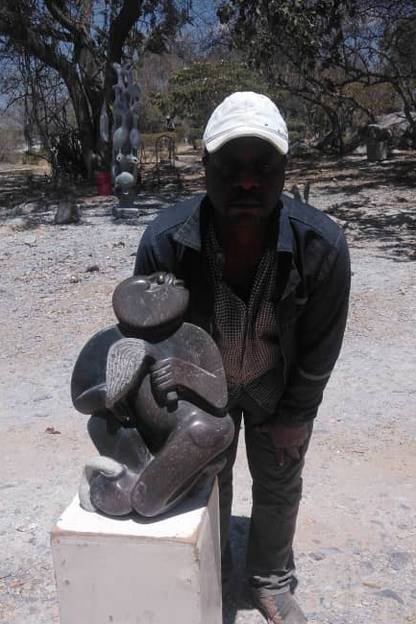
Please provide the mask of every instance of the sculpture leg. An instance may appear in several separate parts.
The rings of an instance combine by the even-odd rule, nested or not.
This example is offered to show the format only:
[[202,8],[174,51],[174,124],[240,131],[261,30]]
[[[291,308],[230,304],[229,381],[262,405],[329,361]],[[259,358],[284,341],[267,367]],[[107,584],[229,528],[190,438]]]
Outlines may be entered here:
[[217,471],[222,468],[221,456],[233,439],[234,425],[230,416],[220,417],[213,416],[184,402],[179,409],[184,415],[179,417],[177,426],[167,440],[165,445],[155,457],[151,463],[146,466],[133,489],[131,500],[133,508],[140,514],[148,517],[152,517],[165,512],[180,501],[200,478],[207,472]]
[[131,493],[141,471],[153,459],[137,430],[133,428],[127,428],[120,425],[109,411],[98,416],[94,416],[89,420],[88,429],[92,440],[100,453],[100,456],[92,459],[85,466],[79,491],[81,506],[90,511],[97,510],[112,516],[121,516],[132,512],[131,499]]
[[88,432],[93,442],[100,454],[109,457],[125,465],[133,471],[138,473],[143,469],[145,465],[151,461],[153,457],[139,432],[133,427],[125,427],[120,424],[110,411],[106,410],[99,414],[91,417],[88,422]]

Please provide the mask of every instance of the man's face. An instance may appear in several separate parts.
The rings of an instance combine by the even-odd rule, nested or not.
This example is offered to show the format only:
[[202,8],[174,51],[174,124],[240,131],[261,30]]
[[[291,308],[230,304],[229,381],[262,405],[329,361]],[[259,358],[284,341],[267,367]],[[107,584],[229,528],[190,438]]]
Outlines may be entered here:
[[208,155],[205,160],[207,194],[215,210],[228,221],[243,226],[249,226],[268,218],[276,208],[284,186],[286,157],[282,155],[270,144],[264,140],[253,137],[245,137],[230,141],[217,151]]

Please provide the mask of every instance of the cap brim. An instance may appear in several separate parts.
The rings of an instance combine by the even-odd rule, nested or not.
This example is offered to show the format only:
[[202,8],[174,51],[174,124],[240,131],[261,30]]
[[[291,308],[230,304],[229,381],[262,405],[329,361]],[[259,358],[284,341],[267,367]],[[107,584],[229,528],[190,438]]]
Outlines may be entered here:
[[240,126],[229,131],[225,131],[207,141],[203,141],[203,146],[207,151],[209,153],[213,153],[219,150],[224,145],[234,139],[246,137],[254,137],[262,139],[271,144],[277,151],[283,155],[287,155],[289,146],[288,141],[277,133],[269,129],[267,130],[261,128],[257,128]]

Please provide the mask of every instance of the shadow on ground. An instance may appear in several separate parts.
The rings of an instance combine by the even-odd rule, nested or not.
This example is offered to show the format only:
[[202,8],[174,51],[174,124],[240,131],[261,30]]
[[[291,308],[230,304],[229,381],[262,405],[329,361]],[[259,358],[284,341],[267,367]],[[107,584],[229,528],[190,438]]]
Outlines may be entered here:
[[247,540],[250,518],[242,516],[232,516],[230,526],[230,540],[232,555],[232,560],[223,572],[223,624],[234,624],[238,611],[243,610],[250,610],[254,609],[250,599],[249,589],[247,584],[245,560],[245,548]]
[[[296,183],[301,190],[306,182],[312,183],[312,204],[316,194],[324,199],[325,212],[341,221],[349,240],[361,245],[369,241],[378,245],[382,254],[396,261],[416,261],[416,216],[413,197],[416,186],[416,152],[405,152],[383,162],[371,163],[362,156],[350,156],[343,159],[300,159],[289,163],[286,188],[290,189]],[[18,228],[23,229],[34,229],[44,224],[52,224],[59,199],[72,199],[80,205],[83,216],[88,220],[98,216],[112,218],[112,209],[118,202],[117,197],[98,197],[92,184],[78,183],[64,189],[57,189],[46,175],[33,175],[29,170],[0,171],[0,223],[12,219],[20,218]],[[184,199],[203,190],[203,176],[194,172],[187,177],[184,173],[181,189],[171,184],[140,192],[138,197],[139,215],[122,221],[134,226],[149,224],[160,210],[167,209],[176,201]]]
[[416,261],[416,214],[414,206],[414,195],[416,187],[416,153],[406,152],[382,162],[370,163],[362,156],[353,156],[338,160],[303,160],[290,163],[288,171],[290,183],[295,184],[302,190],[304,183],[309,182],[316,193],[325,198],[325,212],[341,221],[348,239],[364,245],[367,241],[377,243],[383,255],[397,261]]

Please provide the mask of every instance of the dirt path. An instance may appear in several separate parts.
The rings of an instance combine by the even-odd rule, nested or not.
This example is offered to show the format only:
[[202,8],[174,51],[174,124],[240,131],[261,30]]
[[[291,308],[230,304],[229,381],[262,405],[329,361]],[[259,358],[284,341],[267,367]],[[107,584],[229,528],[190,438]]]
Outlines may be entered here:
[[[372,167],[359,158],[319,166],[309,163],[292,166],[287,186],[312,181],[310,201],[345,224],[351,248],[353,275],[351,311],[342,355],[329,385],[316,425],[305,471],[304,494],[296,542],[299,581],[298,596],[312,624],[416,624],[416,435],[415,431],[416,305],[416,215],[414,207],[414,159],[395,160]],[[80,225],[54,226],[52,203],[8,210],[8,204],[0,205],[0,279],[2,343],[0,354],[0,388],[2,432],[0,450],[3,461],[0,513],[0,621],[9,624],[50,624],[59,622],[48,533],[58,515],[73,497],[84,459],[94,453],[86,433],[84,417],[75,413],[70,403],[69,381],[75,358],[86,340],[99,328],[112,323],[111,294],[115,285],[131,273],[136,247],[144,228],[159,210],[157,198],[147,198],[139,219],[113,222],[110,201],[90,196],[84,204]],[[232,531],[237,567],[234,597],[226,604],[224,624],[261,624],[264,620],[246,603],[242,589],[243,547],[250,509],[250,485],[242,446],[237,460],[235,501]]]

